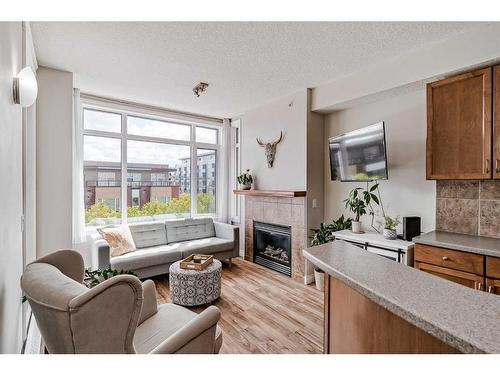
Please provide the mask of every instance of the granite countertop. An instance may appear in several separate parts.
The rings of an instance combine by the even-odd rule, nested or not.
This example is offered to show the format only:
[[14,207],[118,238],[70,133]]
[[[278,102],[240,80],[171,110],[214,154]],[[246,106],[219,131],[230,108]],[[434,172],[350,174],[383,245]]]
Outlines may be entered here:
[[496,257],[500,257],[500,238],[495,238],[476,235],[472,235],[440,231],[432,231],[418,236],[413,239],[415,243],[463,251]]
[[337,240],[330,243],[305,249],[303,253],[306,258],[318,267],[393,313],[455,348],[465,353],[500,353],[500,297],[495,295],[471,289],[409,267],[397,263],[385,258],[361,249],[344,241]]

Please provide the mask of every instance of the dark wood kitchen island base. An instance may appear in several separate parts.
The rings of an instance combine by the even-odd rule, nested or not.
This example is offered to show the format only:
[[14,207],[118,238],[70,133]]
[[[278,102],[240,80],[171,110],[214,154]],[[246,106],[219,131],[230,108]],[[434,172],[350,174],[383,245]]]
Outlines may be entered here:
[[337,279],[330,276],[325,278],[325,310],[324,351],[328,354],[448,354],[460,353],[457,349],[453,348],[377,304]]

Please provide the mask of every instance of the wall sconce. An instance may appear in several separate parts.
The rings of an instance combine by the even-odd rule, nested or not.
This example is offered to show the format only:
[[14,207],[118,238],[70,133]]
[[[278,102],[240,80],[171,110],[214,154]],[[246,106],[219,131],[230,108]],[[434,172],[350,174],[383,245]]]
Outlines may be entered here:
[[200,97],[201,94],[205,92],[209,85],[208,83],[201,82],[193,88],[193,91],[196,97]]
[[13,86],[13,97],[15,104],[20,104],[24,108],[31,106],[36,100],[38,91],[38,87],[35,73],[34,72],[31,67],[24,67],[14,79]]

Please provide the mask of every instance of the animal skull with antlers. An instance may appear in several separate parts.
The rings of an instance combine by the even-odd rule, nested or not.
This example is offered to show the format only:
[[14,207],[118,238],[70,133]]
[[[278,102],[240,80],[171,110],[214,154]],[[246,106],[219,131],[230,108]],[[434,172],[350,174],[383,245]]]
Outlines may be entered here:
[[281,130],[279,139],[273,142],[266,143],[262,142],[259,138],[256,139],[258,144],[265,149],[265,153],[267,160],[268,167],[270,168],[273,166],[274,158],[275,160],[276,148],[277,144],[281,142],[283,138],[283,134]]

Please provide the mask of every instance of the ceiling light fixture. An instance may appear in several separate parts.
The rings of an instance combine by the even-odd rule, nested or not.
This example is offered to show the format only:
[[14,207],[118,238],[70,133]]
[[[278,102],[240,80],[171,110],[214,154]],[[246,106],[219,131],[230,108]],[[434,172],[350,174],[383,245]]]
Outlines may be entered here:
[[200,97],[201,94],[205,92],[209,85],[208,83],[201,82],[193,88],[194,95],[197,97]]
[[14,79],[13,84],[13,97],[15,104],[20,104],[24,108],[31,106],[35,101],[37,97],[38,90],[38,86],[35,74],[31,67],[24,67],[18,74]]

